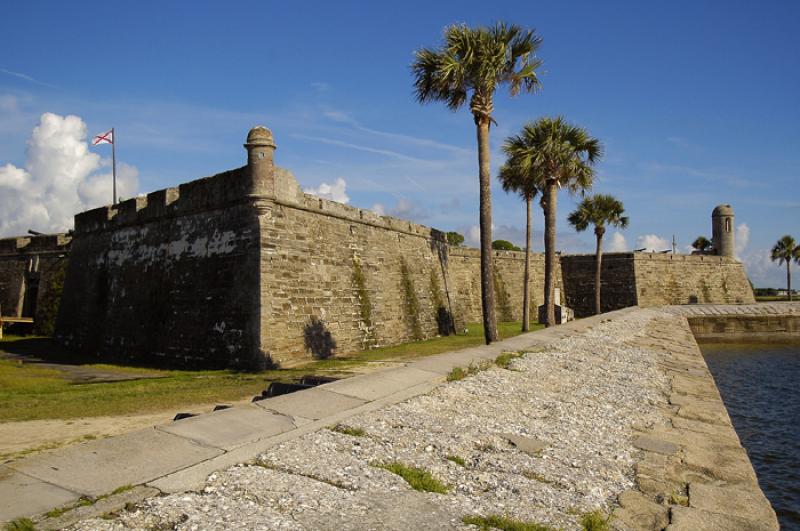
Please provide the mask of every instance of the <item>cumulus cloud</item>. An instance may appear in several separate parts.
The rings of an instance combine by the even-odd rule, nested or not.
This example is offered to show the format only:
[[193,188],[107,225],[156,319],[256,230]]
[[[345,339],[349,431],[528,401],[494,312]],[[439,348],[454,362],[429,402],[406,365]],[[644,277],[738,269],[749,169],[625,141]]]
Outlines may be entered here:
[[649,235],[638,236],[636,240],[636,249],[643,249],[649,252],[655,251],[656,252],[667,250],[672,248],[669,241],[655,234],[647,234]]
[[749,226],[745,223],[741,223],[736,225],[735,232],[735,254],[738,260],[745,250],[749,242],[749,238],[750,232]]
[[[45,232],[63,231],[72,227],[74,214],[111,202],[112,186],[110,162],[89,151],[86,124],[77,115],[61,116],[51,113],[43,113],[28,142],[26,163],[23,169],[10,164],[0,165],[0,235],[8,236],[24,234],[30,229]],[[135,167],[120,163],[117,168],[117,192],[122,197],[135,196],[138,186],[138,171]]]
[[480,247],[480,229],[478,225],[474,225],[469,227],[465,235],[465,242],[468,246],[475,247]]
[[371,209],[376,215],[383,216],[386,214],[385,206],[379,203],[374,203]]
[[345,204],[349,202],[350,198],[346,193],[346,181],[342,178],[337,178],[333,184],[329,184],[324,182],[315,188],[305,188],[303,192],[313,195]]
[[773,262],[770,258],[771,254],[769,249],[756,249],[745,251],[741,257],[741,261],[744,265],[749,278],[756,287],[786,288],[785,266],[779,266],[777,262]]
[[612,234],[608,249],[609,252],[625,252],[629,250],[629,248],[625,236],[621,233],[616,231]]

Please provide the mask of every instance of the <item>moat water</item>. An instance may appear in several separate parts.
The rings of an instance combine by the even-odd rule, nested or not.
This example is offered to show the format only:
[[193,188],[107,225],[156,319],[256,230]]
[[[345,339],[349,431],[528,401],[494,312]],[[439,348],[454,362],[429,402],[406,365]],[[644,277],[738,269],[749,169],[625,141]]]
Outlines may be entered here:
[[800,530],[800,344],[700,344],[701,350],[713,375],[740,440],[747,451],[757,474],[760,486],[774,507],[783,530]]

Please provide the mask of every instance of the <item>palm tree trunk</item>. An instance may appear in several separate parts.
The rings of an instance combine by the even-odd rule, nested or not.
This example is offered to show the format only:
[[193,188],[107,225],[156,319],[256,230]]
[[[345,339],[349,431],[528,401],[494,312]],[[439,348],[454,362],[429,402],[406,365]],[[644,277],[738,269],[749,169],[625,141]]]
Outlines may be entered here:
[[599,315],[601,312],[601,279],[602,257],[602,244],[603,232],[596,233],[596,260],[595,283],[595,313]]
[[526,196],[526,231],[525,264],[523,286],[522,332],[529,332],[529,315],[530,311],[529,306],[530,302],[529,291],[530,267],[531,241],[531,231],[532,227],[531,214],[531,206],[532,198]]
[[789,258],[787,261],[787,289],[788,301],[792,301],[791,279],[791,274],[790,269],[791,261]]
[[548,327],[555,325],[554,288],[555,290],[556,248],[556,221],[557,199],[557,186],[555,180],[548,179],[546,189],[545,232],[545,300],[546,314],[545,325]]
[[492,240],[491,187],[489,132],[489,118],[481,118],[477,124],[480,194],[480,214],[481,274],[482,307],[484,331],[486,344],[497,341],[498,337],[496,326],[496,319],[494,305],[493,262]]

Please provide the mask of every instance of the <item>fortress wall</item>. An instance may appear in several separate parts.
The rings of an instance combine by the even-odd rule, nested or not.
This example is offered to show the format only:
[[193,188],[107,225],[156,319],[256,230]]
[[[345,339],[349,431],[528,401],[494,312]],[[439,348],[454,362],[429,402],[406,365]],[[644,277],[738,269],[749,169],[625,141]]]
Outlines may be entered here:
[[[436,245],[444,239],[430,229],[391,218],[370,220],[376,224],[361,222],[361,211],[369,218],[376,215],[336,203],[309,197],[306,204],[322,209],[314,210],[278,204],[262,220],[262,340],[275,361],[284,364],[314,356],[326,357],[325,345],[335,341],[335,353],[344,353],[434,336],[437,332],[437,299],[444,300],[444,280]],[[437,295],[433,293],[431,277],[439,287]],[[315,346],[307,345],[306,338]]]
[[194,367],[254,367],[264,362],[255,358],[260,351],[258,336],[258,269],[259,247],[257,218],[247,196],[249,178],[245,169],[238,169],[123,202],[113,207],[104,207],[76,215],[75,234],[56,333],[62,342],[86,354],[95,354],[104,359],[127,359],[164,365],[184,365]]
[[[435,336],[446,329],[447,318],[442,316],[440,308],[450,313],[458,329],[468,322],[481,321],[479,250],[447,247],[444,233],[431,228],[301,193],[290,173],[285,171],[277,176],[276,188],[285,191],[282,198],[269,203],[261,215],[262,337],[264,348],[277,363],[288,364],[326,353],[314,352],[305,341],[334,343],[339,354]],[[495,255],[498,292],[505,294],[496,300],[498,317],[520,318],[524,253],[497,251]],[[543,257],[535,254],[532,269],[534,301],[540,301],[543,281]]]
[[[601,269],[601,307],[603,312],[611,311],[637,305],[637,293],[635,280],[633,253],[603,253]],[[583,317],[595,315],[595,275],[596,263],[594,254],[562,255],[560,261],[565,287],[565,297],[566,305],[574,310],[576,317]]]
[[39,331],[43,333],[52,332],[52,325],[61,295],[61,284],[69,252],[71,237],[64,234],[34,236],[0,239],[0,307],[3,316],[33,317]]
[[[462,316],[466,322],[480,322],[482,319],[480,277],[480,250],[469,248],[450,248],[449,270],[454,284],[456,314]],[[522,318],[523,285],[525,253],[516,251],[493,251],[495,263],[495,299],[496,313],[498,321],[516,321]],[[536,309],[544,301],[544,253],[532,253],[531,259],[529,292],[530,296],[531,322],[536,322]],[[562,288],[561,271],[557,266],[556,275],[556,287]]]
[[754,298],[752,288],[741,263],[731,258],[711,255],[681,255],[646,253],[634,253],[633,255],[638,305],[645,307],[649,306],[672,305],[699,303],[754,303]]
[[[258,126],[247,135],[248,166],[78,214],[56,335],[68,346],[109,359],[125,358],[163,365],[260,368],[268,359],[288,365],[307,359],[431,337],[446,330],[451,317],[457,327],[481,320],[480,257],[478,249],[449,249],[443,233],[431,228],[304,194],[289,171],[273,165],[274,142],[269,131]],[[631,305],[753,301],[741,264],[728,258],[637,254],[605,255],[604,296],[608,310]],[[494,251],[497,320],[521,319],[524,252]],[[593,296],[593,256],[563,257],[564,283],[557,268],[557,285],[567,287],[563,297],[581,313],[588,313]],[[537,253],[531,261],[531,315],[543,300],[544,257]]]
[[[601,276],[601,304],[604,312],[636,305],[644,307],[701,303],[754,303],[753,293],[742,264],[730,258],[711,255],[680,255],[648,253],[604,253]],[[578,317],[594,315],[594,283],[595,255],[572,255],[561,257],[561,265],[565,280],[567,305],[573,308]]]

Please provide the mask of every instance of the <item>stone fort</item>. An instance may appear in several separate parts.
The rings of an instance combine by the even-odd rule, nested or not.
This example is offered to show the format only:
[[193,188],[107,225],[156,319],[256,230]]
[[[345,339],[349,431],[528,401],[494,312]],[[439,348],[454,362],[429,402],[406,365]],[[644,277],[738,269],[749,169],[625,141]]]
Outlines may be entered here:
[[[76,215],[72,234],[0,239],[0,303],[4,315],[31,315],[40,326],[54,321],[56,338],[65,345],[105,360],[119,359],[166,366],[259,369],[275,363],[287,366],[309,359],[432,337],[481,321],[479,250],[447,246],[444,232],[303,193],[291,172],[274,164],[275,142],[269,129],[256,126],[246,137],[247,164],[242,167]],[[669,304],[754,302],[752,290],[741,264],[733,258],[733,209],[723,204],[712,215],[714,249],[710,254],[605,253],[602,266],[603,310]],[[593,314],[594,255],[561,255],[556,283],[578,317]],[[521,319],[524,252],[494,251],[497,318],[502,321]],[[530,292],[532,308],[543,302],[544,255],[533,253]]]

